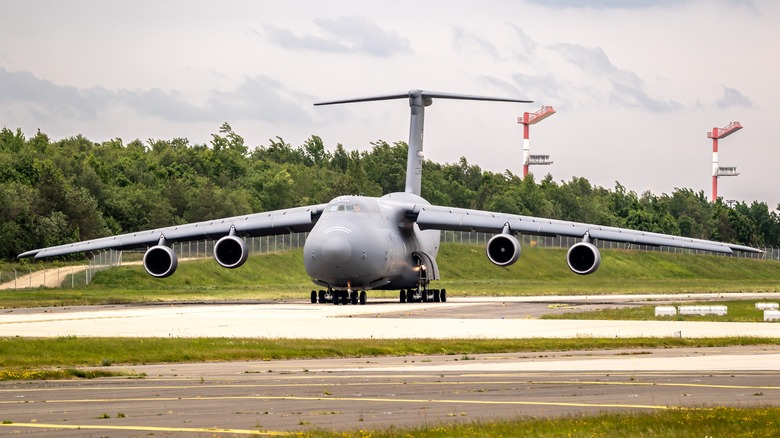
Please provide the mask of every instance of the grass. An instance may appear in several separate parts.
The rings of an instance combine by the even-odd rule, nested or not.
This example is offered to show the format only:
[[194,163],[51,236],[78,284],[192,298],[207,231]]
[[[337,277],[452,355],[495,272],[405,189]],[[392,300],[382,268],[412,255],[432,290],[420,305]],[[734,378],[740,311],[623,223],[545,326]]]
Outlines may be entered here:
[[477,354],[485,354],[552,351],[568,351],[689,347],[703,348],[748,345],[780,345],[780,339],[742,337],[697,339],[691,338],[629,338],[519,339],[437,340],[404,339],[392,340],[373,340],[367,344],[363,339],[341,340],[317,340],[297,339],[292,343],[285,339],[243,338],[98,338],[69,336],[56,338],[0,338],[0,370],[32,370],[53,368],[108,367],[116,365],[136,365],[158,363],[209,362],[254,360],[313,359],[330,358],[400,356],[447,355],[468,361]]
[[688,302],[682,301],[664,305],[676,306],[695,305],[724,305],[728,307],[728,313],[722,316],[714,315],[681,315],[662,317],[655,317],[655,305],[638,306],[621,308],[612,308],[592,311],[580,312],[576,311],[559,314],[549,314],[542,317],[544,319],[604,320],[661,320],[694,321],[743,322],[763,322],[763,311],[755,309],[756,300],[734,300],[730,301],[711,301],[706,303],[698,302]]
[[559,418],[521,418],[502,421],[477,421],[445,425],[428,425],[412,428],[392,427],[382,430],[359,430],[344,432],[314,431],[297,433],[292,436],[321,438],[340,437],[370,437],[374,438],[411,437],[436,438],[441,437],[514,437],[519,436],[531,438],[540,437],[649,437],[657,438],[698,437],[776,437],[780,426],[780,408],[772,407],[744,408],[724,407],[695,409],[677,409],[648,413],[602,413],[594,415],[582,415]]
[[90,379],[104,377],[131,376],[140,376],[133,373],[111,371],[107,370],[81,370],[72,368],[58,369],[34,369],[4,368],[0,370],[0,381],[19,380],[60,380],[80,378],[83,379]]
[[[633,293],[756,292],[780,292],[780,262],[705,255],[688,255],[648,251],[604,250],[601,266],[597,272],[588,276],[575,275],[566,268],[564,249],[524,248],[519,262],[512,266],[503,268],[492,265],[487,259],[482,246],[444,244],[438,258],[442,280],[434,287],[447,289],[449,296],[498,296]],[[0,308],[182,301],[231,300],[306,299],[314,286],[306,275],[300,250],[252,255],[243,267],[236,269],[223,269],[210,259],[180,263],[177,273],[166,279],[151,278],[140,266],[129,266],[111,269],[97,274],[92,284],[75,288],[4,291],[0,296]],[[398,291],[370,291],[370,297],[396,297]],[[67,278],[64,284],[72,284]]]

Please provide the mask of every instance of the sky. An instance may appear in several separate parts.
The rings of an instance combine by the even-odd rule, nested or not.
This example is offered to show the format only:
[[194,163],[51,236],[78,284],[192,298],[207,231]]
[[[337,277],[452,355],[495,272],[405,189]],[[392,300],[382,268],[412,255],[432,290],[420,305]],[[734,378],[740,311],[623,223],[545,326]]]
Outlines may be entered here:
[[551,155],[554,164],[530,168],[538,180],[549,172],[557,182],[583,176],[595,185],[614,189],[616,181],[634,192],[670,193],[678,187],[711,194],[712,144],[706,133],[738,120],[744,129],[720,141],[719,166],[736,166],[740,176],[719,178],[719,195],[728,200],[766,202],[771,210],[780,204],[780,155],[773,143],[780,112],[780,2],[769,0],[568,0],[326,1],[76,1],[4,0],[0,36],[0,126],[22,130],[29,139],[39,130],[55,140],[81,134],[92,141],[187,138],[192,143],[207,143],[225,121],[254,148],[279,137],[296,148],[313,135],[320,136],[331,151],[340,143],[348,150],[370,150],[372,141],[408,141],[409,109],[407,100],[315,107],[314,102],[403,92],[414,89],[534,100],[529,104],[436,100],[426,111],[424,151],[427,159],[452,164],[462,157],[488,171],[522,174],[522,129],[516,118],[550,104],[557,113],[530,128],[531,153]]

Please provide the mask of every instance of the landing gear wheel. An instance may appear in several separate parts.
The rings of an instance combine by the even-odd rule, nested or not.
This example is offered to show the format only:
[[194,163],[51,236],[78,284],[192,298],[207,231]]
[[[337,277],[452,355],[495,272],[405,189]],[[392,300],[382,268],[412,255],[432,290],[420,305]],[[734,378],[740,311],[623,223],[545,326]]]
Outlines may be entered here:
[[401,290],[399,295],[399,299],[400,303],[405,303],[407,300],[406,294],[406,290]]
[[341,294],[341,302],[343,305],[347,305],[349,302],[349,293],[346,291],[342,291]]
[[322,304],[326,303],[325,292],[324,290],[320,290],[318,293],[318,301],[321,305]]
[[341,300],[341,292],[339,291],[333,291],[332,294],[333,304],[336,305],[340,304]]
[[352,292],[349,292],[349,297],[352,304],[355,305],[358,303],[358,292],[354,291],[350,291]]
[[366,291],[361,291],[359,295],[359,301],[360,305],[365,305],[367,301],[367,295]]
[[439,302],[441,301],[440,296],[440,292],[437,288],[437,290],[434,290],[433,293],[434,302]]
[[446,289],[442,289],[440,292],[440,298],[441,302],[446,302],[447,299],[446,294]]
[[311,293],[311,303],[313,304],[317,303],[317,295],[316,291],[312,290]]

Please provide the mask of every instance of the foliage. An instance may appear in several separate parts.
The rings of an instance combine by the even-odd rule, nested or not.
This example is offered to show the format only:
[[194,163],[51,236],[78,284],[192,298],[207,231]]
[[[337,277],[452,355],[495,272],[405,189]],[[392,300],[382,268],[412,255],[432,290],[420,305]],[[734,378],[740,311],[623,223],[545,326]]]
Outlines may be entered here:
[[[124,142],[119,138],[96,144],[80,135],[55,141],[39,131],[29,139],[18,129],[1,128],[0,142],[0,259],[10,259],[29,249],[163,226],[324,202],[343,194],[378,196],[404,189],[407,144],[374,141],[369,151],[347,151],[340,143],[331,152],[316,135],[295,148],[278,137],[265,146],[251,147],[225,122],[208,144],[190,144],[186,138]],[[739,203],[729,208],[721,200],[711,204],[703,193],[683,188],[668,194],[635,193],[616,183],[614,190],[593,186],[584,177],[556,183],[549,174],[537,183],[533,177],[523,179],[508,171],[502,174],[484,171],[462,158],[455,164],[423,163],[423,194],[431,203],[626,227],[757,246],[780,246],[780,216],[763,202]]]

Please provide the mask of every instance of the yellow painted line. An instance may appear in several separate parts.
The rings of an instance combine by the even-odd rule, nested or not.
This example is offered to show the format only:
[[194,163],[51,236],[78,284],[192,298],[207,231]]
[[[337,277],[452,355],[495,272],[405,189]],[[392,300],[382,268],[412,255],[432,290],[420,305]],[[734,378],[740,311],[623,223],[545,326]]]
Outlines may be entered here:
[[80,430],[110,430],[133,431],[162,432],[210,433],[221,433],[266,436],[286,436],[291,433],[275,431],[265,431],[234,429],[212,428],[187,428],[165,427],[141,426],[135,426],[129,425],[125,426],[107,425],[88,425],[29,423],[2,423],[0,426],[10,428],[18,427],[29,428]]
[[[409,403],[424,404],[428,403],[441,404],[499,405],[587,407],[610,408],[643,409],[665,410],[681,408],[665,405],[622,404],[618,403],[585,403],[530,401],[467,400],[449,399],[411,399],[367,397],[349,397],[313,396],[309,397],[303,396],[213,396],[179,397],[134,398],[118,399],[87,399],[65,400],[48,400],[39,403],[55,404],[68,403],[107,403],[153,401],[159,402],[205,400],[263,400],[286,401],[327,401],[356,402]],[[30,401],[20,401],[0,402],[0,404],[19,404],[30,403]]]
[[536,385],[558,384],[571,385],[604,385],[627,386],[656,386],[679,387],[715,388],[726,389],[755,389],[778,390],[780,387],[776,386],[760,386],[738,385],[705,384],[689,383],[650,382],[638,382],[634,381],[624,382],[592,381],[550,381],[538,382],[528,381],[522,383]]
[[[448,385],[532,385],[541,386],[545,385],[596,386],[646,386],[708,388],[755,390],[780,390],[780,386],[727,385],[698,383],[642,382],[633,381],[621,382],[599,381],[571,381],[553,380],[545,381],[523,380],[507,380],[505,381],[431,381],[363,382],[351,382],[331,383],[327,382],[307,383],[285,383],[259,384],[255,382],[243,384],[212,384],[206,383],[191,385],[111,386],[79,387],[35,388],[22,388],[0,389],[0,393],[13,392],[14,394],[40,392],[80,391],[78,392],[97,391],[177,390],[197,390],[219,388],[280,388],[289,387],[293,388],[317,386],[322,387],[347,386],[375,386],[416,385],[437,386]],[[0,404],[9,404],[17,401],[0,401]]]
[[48,323],[68,321],[102,320],[103,319],[120,319],[137,318],[140,316],[123,315],[125,316],[101,316],[91,317],[69,318],[36,319],[13,321],[0,321],[0,325],[24,324],[31,323]]

